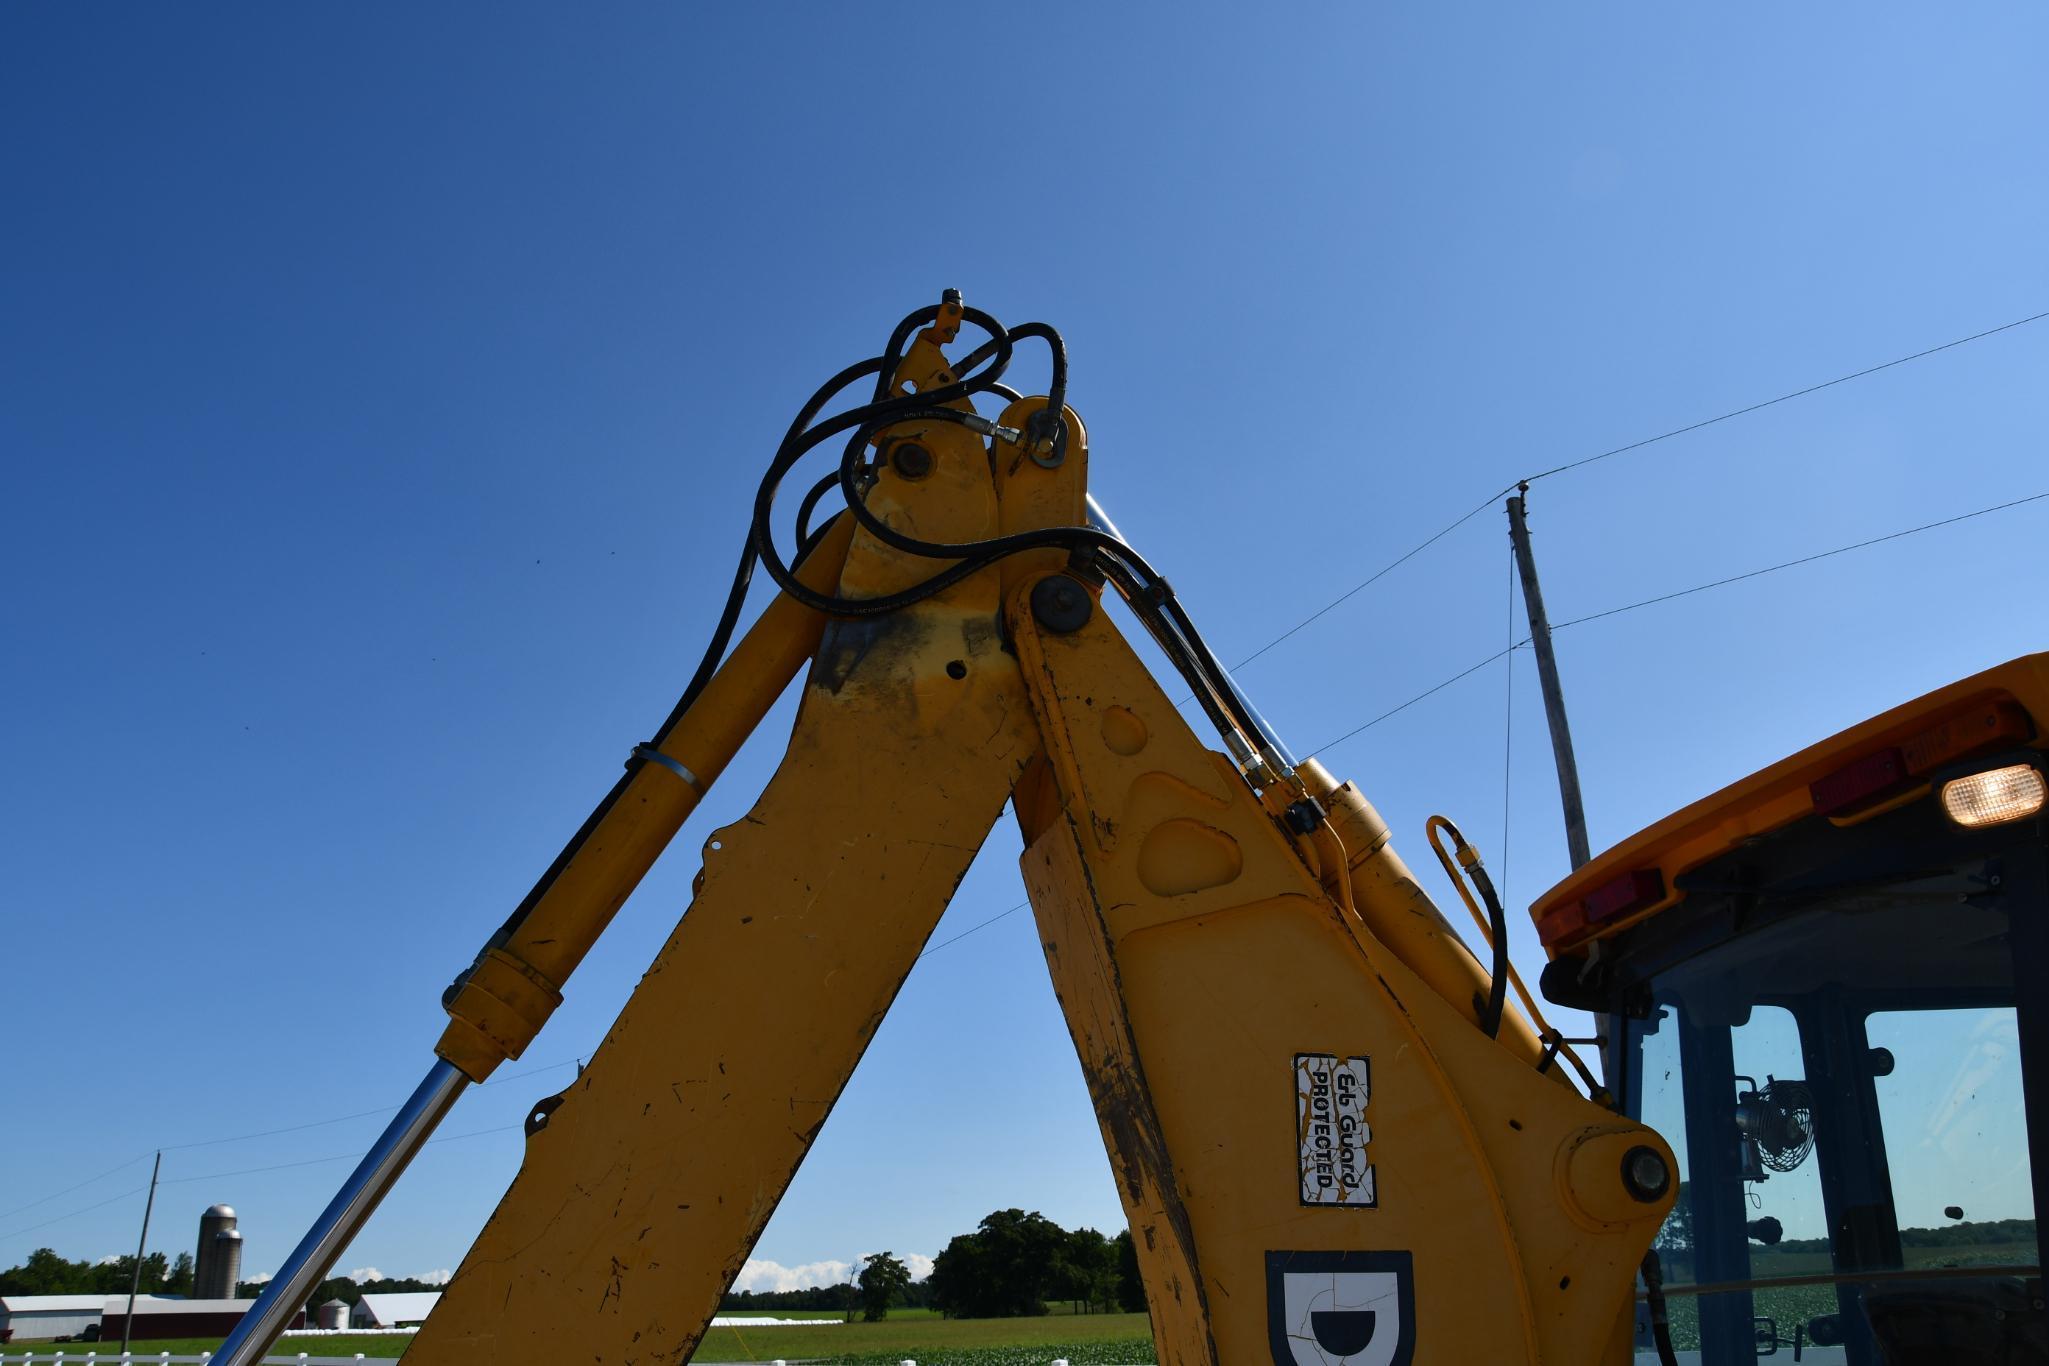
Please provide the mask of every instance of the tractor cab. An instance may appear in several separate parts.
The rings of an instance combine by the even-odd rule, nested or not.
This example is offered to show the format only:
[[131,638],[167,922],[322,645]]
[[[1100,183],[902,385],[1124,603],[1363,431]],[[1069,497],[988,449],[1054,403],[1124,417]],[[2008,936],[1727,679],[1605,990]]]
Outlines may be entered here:
[[[2044,814],[2049,736],[2049,655],[2033,655],[1960,682],[1835,736],[1662,820],[1584,866],[1532,907],[1548,955],[1544,994],[1597,1015],[1608,1082],[1621,1108],[1666,1136],[1681,1162],[1680,1199],[1656,1242],[1677,1359],[1707,1366],[1747,1366],[1766,1359],[1860,1366],[2043,1366],[2049,1359],[2036,1209],[2049,1164],[2049,824]],[[1646,1314],[1639,1305],[1637,1360],[1656,1362]]]

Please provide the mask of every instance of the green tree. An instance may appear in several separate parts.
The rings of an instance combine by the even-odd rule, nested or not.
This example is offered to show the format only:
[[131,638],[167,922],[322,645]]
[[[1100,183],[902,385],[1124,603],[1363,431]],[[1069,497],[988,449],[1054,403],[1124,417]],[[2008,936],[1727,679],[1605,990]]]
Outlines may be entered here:
[[[339,1298],[353,1306],[360,1301],[362,1291],[352,1279],[345,1277],[332,1277],[322,1281],[308,1297],[308,1303],[317,1306]],[[247,1287],[260,1294],[261,1286]]]
[[[123,1295],[129,1290],[135,1258],[129,1254],[100,1263],[67,1260],[49,1248],[38,1248],[20,1265],[0,1271],[0,1295]],[[142,1293],[160,1293],[169,1288],[171,1272],[166,1254],[159,1252],[146,1255],[138,1290]],[[180,1263],[189,1267],[189,1258],[181,1256]]]
[[[89,1284],[84,1287],[84,1293],[98,1293],[111,1296],[127,1293],[131,1287],[135,1258],[130,1254],[90,1267]],[[138,1293],[151,1294],[160,1292],[169,1271],[165,1253],[155,1252],[144,1256],[141,1277],[134,1284]]]
[[1654,1239],[1653,1246],[1659,1252],[1682,1256],[1691,1255],[1694,1242],[1689,1182],[1681,1181],[1678,1186],[1674,1206]]
[[1117,1296],[1117,1254],[1112,1242],[1095,1229],[1081,1228],[1066,1234],[1052,1271],[1051,1294],[1089,1312],[1106,1309]]
[[194,1282],[194,1260],[191,1253],[179,1252],[162,1286],[162,1294],[188,1297],[192,1294]]
[[1116,1296],[1120,1307],[1127,1312],[1145,1312],[1149,1308],[1135,1247],[1135,1242],[1129,1228],[1120,1231],[1112,1241],[1116,1265]]
[[45,1247],[33,1250],[24,1263],[0,1273],[0,1294],[21,1295],[91,1294],[90,1279],[92,1268],[84,1262],[74,1263],[61,1257],[52,1249]]
[[884,1318],[892,1301],[910,1286],[911,1280],[908,1268],[888,1250],[871,1255],[866,1259],[858,1275],[858,1294],[864,1320],[874,1322]]
[[1045,1314],[1045,1302],[1068,1234],[1042,1215],[1011,1208],[987,1215],[975,1233],[954,1237],[936,1260],[930,1282],[934,1303],[949,1315],[964,1317],[1007,1317]]

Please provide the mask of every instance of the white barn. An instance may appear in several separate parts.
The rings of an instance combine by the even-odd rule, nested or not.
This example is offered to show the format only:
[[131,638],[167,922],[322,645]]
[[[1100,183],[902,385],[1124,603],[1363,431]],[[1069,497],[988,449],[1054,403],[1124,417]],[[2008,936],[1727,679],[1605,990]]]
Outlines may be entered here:
[[441,1292],[362,1293],[350,1316],[350,1326],[357,1328],[400,1328],[423,1323],[441,1296]]
[[61,1336],[73,1337],[100,1323],[104,1296],[95,1295],[0,1295],[0,1330],[8,1330],[7,1339],[14,1342],[46,1340]]

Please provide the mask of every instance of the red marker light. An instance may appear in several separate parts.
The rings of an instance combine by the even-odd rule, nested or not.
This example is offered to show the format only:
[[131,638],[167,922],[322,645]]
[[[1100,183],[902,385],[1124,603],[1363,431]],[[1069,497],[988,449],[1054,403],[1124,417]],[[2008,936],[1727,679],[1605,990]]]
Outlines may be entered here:
[[1581,902],[1588,923],[1597,923],[1645,908],[1663,899],[1665,892],[1661,872],[1656,869],[1633,870],[1590,892]]
[[1854,760],[1810,785],[1810,794],[1818,814],[1833,815],[1903,787],[1911,780],[1904,756],[1898,748],[1887,748]]

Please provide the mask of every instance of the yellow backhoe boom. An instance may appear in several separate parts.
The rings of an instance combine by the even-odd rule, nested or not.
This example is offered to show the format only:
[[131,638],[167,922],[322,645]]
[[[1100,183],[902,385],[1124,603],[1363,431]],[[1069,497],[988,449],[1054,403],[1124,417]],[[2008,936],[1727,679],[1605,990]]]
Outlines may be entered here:
[[[411,1364],[687,1361],[1006,801],[1020,822],[1024,883],[1135,1238],[1161,1366],[1261,1363],[1618,1363],[1628,1360],[1634,1272],[1672,1201],[1673,1155],[1656,1135],[1566,1085],[1526,1017],[1487,1018],[1489,979],[1393,850],[1386,827],[1357,789],[1288,756],[1210,656],[1163,579],[1089,513],[1086,430],[1064,404],[1065,362],[1050,328],[1006,329],[951,296],[912,317],[867,371],[883,381],[850,432],[838,482],[850,504],[792,570],[766,541],[764,511],[792,455],[787,442],[757,510],[754,545],[785,590],[606,800],[521,909],[450,990],[441,1060],[476,1081],[532,1040],[582,956],[779,693],[808,659],[796,724],[780,768],[746,816],[706,838],[696,897],[585,1071],[533,1113],[523,1167],[406,1357]],[[1225,752],[1203,744],[1103,610],[1112,586],[1195,689]],[[1013,345],[1036,336],[1055,347],[1055,383],[1047,399],[1018,399],[995,383]],[[965,320],[993,339],[958,367],[942,350]],[[1012,400],[994,422],[974,415],[972,394],[997,390]],[[785,990],[772,995],[747,966],[767,961]]]

